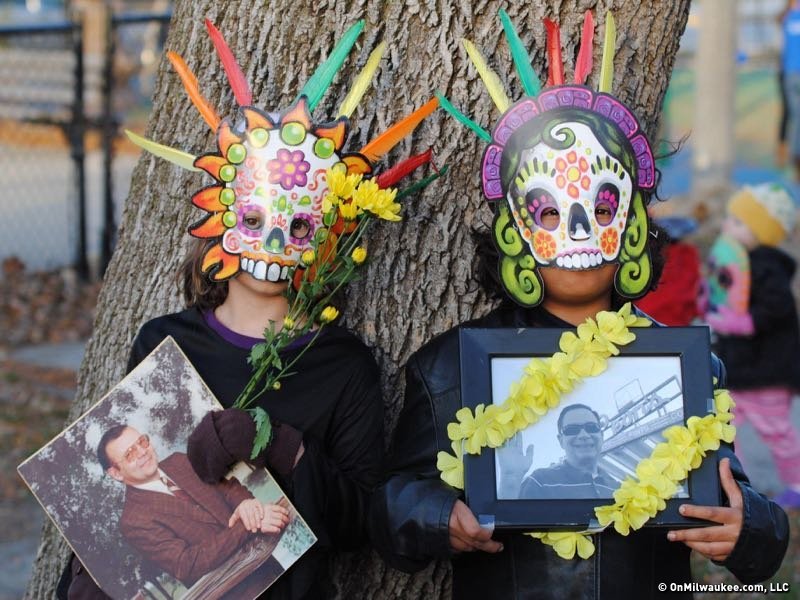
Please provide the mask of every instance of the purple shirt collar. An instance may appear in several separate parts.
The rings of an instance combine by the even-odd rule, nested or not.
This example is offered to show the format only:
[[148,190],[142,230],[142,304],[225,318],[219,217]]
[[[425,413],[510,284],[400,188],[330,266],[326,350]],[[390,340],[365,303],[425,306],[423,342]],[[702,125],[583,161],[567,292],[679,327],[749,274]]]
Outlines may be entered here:
[[[237,347],[248,350],[252,348],[256,344],[264,342],[263,338],[252,337],[240,334],[228,328],[218,320],[213,310],[207,310],[202,313],[205,320],[209,327],[229,343]],[[292,341],[284,350],[290,350],[304,346],[314,337],[315,331],[310,331]]]

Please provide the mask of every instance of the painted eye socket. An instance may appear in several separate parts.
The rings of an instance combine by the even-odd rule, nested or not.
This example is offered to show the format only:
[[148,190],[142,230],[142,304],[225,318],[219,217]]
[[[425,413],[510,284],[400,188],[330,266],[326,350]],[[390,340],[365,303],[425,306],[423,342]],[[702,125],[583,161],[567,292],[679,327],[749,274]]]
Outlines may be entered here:
[[255,231],[262,230],[264,223],[264,216],[262,212],[254,210],[249,210],[243,215],[242,222],[246,228]]
[[525,197],[527,209],[532,216],[534,221],[538,226],[551,231],[556,229],[560,222],[560,214],[557,202],[551,194],[546,190],[542,188],[533,188],[527,192]]
[[616,214],[619,204],[619,190],[614,184],[608,183],[603,183],[600,187],[595,198],[595,217],[598,223],[604,226],[610,224]]
[[311,231],[311,227],[309,223],[306,219],[302,218],[294,218],[291,223],[290,232],[291,236],[298,239],[302,241],[307,237],[308,237]]

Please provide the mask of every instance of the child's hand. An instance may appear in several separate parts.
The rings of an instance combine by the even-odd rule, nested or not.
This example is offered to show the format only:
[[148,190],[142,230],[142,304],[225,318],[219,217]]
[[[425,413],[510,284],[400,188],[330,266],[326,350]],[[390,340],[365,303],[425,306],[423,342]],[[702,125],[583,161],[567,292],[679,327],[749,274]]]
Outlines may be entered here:
[[697,518],[715,522],[721,525],[694,528],[668,532],[669,541],[681,541],[689,547],[710,559],[721,563],[728,558],[734,547],[741,531],[743,520],[743,501],[741,492],[731,473],[729,458],[720,460],[719,468],[720,480],[729,501],[729,507],[698,506],[686,504],[680,507],[680,513],[684,516]]
[[290,519],[288,510],[282,506],[275,504],[263,504],[263,516],[261,520],[260,531],[263,533],[278,533],[288,524]]

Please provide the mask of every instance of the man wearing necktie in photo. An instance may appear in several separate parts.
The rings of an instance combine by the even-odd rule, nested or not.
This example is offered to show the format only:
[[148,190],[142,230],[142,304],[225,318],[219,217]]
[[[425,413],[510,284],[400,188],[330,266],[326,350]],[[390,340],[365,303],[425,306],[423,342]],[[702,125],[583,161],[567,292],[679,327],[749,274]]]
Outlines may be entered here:
[[221,564],[245,543],[248,537],[259,533],[277,534],[289,523],[289,514],[286,508],[277,504],[262,504],[234,477],[215,484],[206,484],[196,476],[185,453],[174,453],[160,462],[148,436],[127,425],[115,425],[103,435],[97,449],[98,458],[107,475],[126,485],[125,500],[119,526],[124,538],[145,557],[189,587],[201,577]]

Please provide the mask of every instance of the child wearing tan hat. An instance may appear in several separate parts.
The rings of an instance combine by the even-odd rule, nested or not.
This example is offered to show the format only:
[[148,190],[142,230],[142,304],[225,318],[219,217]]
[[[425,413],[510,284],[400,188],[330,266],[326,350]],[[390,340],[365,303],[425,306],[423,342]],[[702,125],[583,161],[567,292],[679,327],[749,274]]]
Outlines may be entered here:
[[800,389],[800,371],[797,367],[800,356],[800,336],[796,306],[791,289],[791,280],[797,267],[795,261],[777,246],[782,243],[793,228],[797,217],[797,210],[791,197],[784,187],[773,183],[741,188],[729,201],[728,214],[722,228],[723,235],[740,243],[745,248],[749,265],[749,296],[746,311],[737,312],[726,306],[712,306],[705,318],[718,335],[716,350],[728,368],[728,388],[734,394],[736,423],[750,422],[770,449],[779,474],[786,488],[776,499],[784,508],[800,508],[800,438],[791,423],[790,414],[792,396]]

